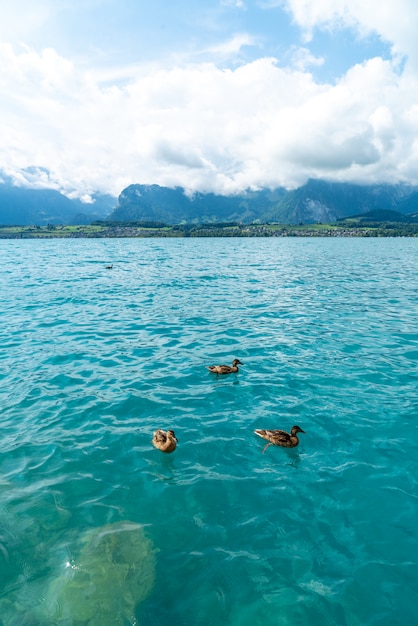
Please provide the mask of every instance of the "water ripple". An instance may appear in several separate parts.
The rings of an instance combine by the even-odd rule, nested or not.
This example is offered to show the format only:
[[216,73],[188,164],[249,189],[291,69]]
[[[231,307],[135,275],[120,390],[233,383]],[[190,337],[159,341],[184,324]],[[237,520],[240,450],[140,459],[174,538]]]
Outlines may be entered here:
[[[66,562],[83,552],[76,539],[106,525],[130,520],[143,526],[156,549],[156,578],[152,595],[136,607],[134,619],[144,625],[277,625],[323,625],[413,624],[415,620],[414,590],[418,583],[418,571],[411,556],[415,553],[418,441],[416,436],[418,336],[416,328],[418,247],[417,240],[161,240],[0,241],[2,257],[8,261],[0,268],[1,320],[0,388],[2,436],[0,442],[0,622],[6,626],[26,624],[48,626],[46,590],[53,588]],[[297,423],[306,431],[297,450],[266,449],[252,431],[256,428],[289,428]],[[150,445],[154,429],[174,428],[180,444],[173,455],[163,455]],[[205,369],[208,364],[231,361],[237,356],[244,364],[237,375],[215,377]]]

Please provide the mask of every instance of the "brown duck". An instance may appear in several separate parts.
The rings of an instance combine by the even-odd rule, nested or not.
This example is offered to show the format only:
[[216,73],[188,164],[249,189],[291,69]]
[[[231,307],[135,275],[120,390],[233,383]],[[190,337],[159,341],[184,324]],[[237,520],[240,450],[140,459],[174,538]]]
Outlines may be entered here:
[[154,432],[152,443],[156,448],[165,453],[171,453],[176,449],[176,445],[178,441],[173,430],[164,431],[159,429]]
[[292,428],[290,433],[282,430],[270,430],[258,429],[254,431],[257,435],[266,440],[270,442],[264,447],[263,452],[271,445],[282,446],[280,447],[292,448],[298,446],[299,442],[298,433],[306,433],[299,426],[295,425]]
[[232,363],[232,366],[226,365],[218,365],[208,366],[207,368],[209,371],[218,375],[222,375],[226,374],[235,373],[239,371],[237,366],[239,365],[243,365],[244,364],[238,360],[240,359],[234,359]]

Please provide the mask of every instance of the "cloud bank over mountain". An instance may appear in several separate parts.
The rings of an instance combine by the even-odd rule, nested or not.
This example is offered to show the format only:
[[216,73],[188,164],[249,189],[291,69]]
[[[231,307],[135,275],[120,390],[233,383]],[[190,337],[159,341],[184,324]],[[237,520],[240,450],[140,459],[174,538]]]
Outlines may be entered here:
[[[161,34],[161,51],[130,48],[124,59],[118,57],[112,38],[107,46],[100,40],[94,52],[82,42],[72,51],[64,34],[66,15],[69,27],[77,14],[80,20],[87,19],[86,7],[77,2],[70,10],[65,2],[41,2],[35,25],[16,17],[29,3],[18,0],[6,13],[0,32],[0,137],[0,170],[17,184],[32,187],[46,187],[88,200],[96,192],[117,194],[131,183],[182,186],[191,194],[197,191],[231,195],[247,189],[298,187],[313,178],[360,183],[418,183],[418,50],[415,42],[418,23],[418,4],[413,0],[382,0],[378,6],[356,0],[276,0],[204,3],[190,18],[183,39],[168,22],[159,26],[167,33],[167,49]],[[114,7],[116,23],[133,3],[87,2],[91,28],[99,13]],[[257,28],[244,18],[256,12],[270,23]],[[331,72],[334,54],[345,58],[345,70]],[[274,40],[271,22],[283,20],[289,20]],[[361,56],[359,50],[372,51],[371,39],[380,54]],[[191,2],[182,1],[178,8],[191,12]],[[356,46],[357,60],[353,63],[349,54]],[[228,16],[228,28],[221,19]]]

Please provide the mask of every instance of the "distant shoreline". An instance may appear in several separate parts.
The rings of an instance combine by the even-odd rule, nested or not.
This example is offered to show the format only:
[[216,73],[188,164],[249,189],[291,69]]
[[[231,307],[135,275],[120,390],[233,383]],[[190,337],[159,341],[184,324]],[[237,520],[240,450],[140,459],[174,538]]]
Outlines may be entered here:
[[189,224],[176,225],[172,226],[161,224],[156,225],[144,223],[114,223],[98,222],[88,225],[6,226],[0,226],[0,239],[96,238],[159,238],[210,237],[418,237],[418,224],[404,223],[370,222],[365,223],[355,219],[330,224],[294,225],[272,224],[203,224],[199,225]]

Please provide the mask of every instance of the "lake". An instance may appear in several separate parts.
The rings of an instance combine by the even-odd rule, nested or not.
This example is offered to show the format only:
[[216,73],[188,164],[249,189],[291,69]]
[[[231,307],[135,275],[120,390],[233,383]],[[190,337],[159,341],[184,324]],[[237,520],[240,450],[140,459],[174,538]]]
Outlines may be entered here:
[[[174,626],[386,626],[415,624],[418,581],[417,545],[418,463],[418,239],[205,238],[201,239],[166,239],[0,240],[0,315],[0,622],[1,626],[107,625]],[[271,446],[262,454],[265,442],[253,433],[257,428],[289,430],[295,424],[305,430],[296,449]],[[163,454],[150,444],[156,428],[174,429],[179,442],[173,454]],[[231,362],[235,357],[243,361],[238,373],[219,377],[208,372],[207,365]]]

